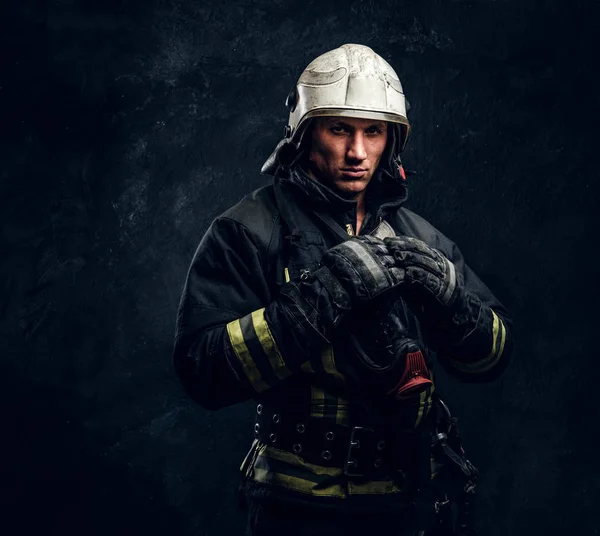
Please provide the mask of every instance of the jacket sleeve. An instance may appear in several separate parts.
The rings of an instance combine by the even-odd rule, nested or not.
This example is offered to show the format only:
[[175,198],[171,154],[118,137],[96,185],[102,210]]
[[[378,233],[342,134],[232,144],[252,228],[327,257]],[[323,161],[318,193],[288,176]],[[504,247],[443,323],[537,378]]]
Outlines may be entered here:
[[471,302],[477,303],[479,312],[472,328],[460,342],[452,344],[442,344],[438,349],[438,358],[442,365],[449,367],[463,379],[474,381],[483,381],[496,378],[502,373],[508,364],[514,345],[512,330],[512,321],[507,310],[504,306],[466,263],[460,249],[452,242],[441,234],[443,249],[463,280],[465,290],[469,293]]
[[279,384],[305,365],[308,355],[321,344],[319,334],[310,330],[310,322],[290,321],[290,310],[294,308],[294,303],[284,298],[271,300],[266,274],[264,246],[260,247],[259,242],[245,226],[227,217],[220,217],[213,222],[199,244],[188,272],[177,315],[173,360],[175,370],[185,390],[194,400],[207,409],[214,410],[247,400]]

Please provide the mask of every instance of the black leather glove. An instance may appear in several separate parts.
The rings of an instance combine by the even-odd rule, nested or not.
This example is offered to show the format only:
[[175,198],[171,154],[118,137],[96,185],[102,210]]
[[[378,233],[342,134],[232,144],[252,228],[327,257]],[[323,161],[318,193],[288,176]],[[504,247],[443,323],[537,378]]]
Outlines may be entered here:
[[402,270],[402,294],[413,307],[415,311],[431,326],[435,326],[438,335],[442,335],[447,343],[456,343],[464,339],[475,326],[481,313],[482,303],[478,297],[464,288],[462,276],[456,269],[453,263],[440,252],[418,239],[409,237],[384,238],[384,243],[390,254],[395,258],[396,266]]
[[360,237],[354,237],[332,248],[324,254],[320,264],[324,266],[315,272],[315,276],[326,284],[334,277],[347,293],[352,303],[357,304],[367,303],[398,286],[402,281],[403,270],[397,267],[394,257],[390,255],[382,240],[371,236],[364,236]]
[[275,337],[281,342],[280,346],[295,346],[297,359],[306,360],[306,356],[332,341],[334,330],[352,309],[367,303],[393,289],[401,282],[400,275],[402,270],[396,267],[394,259],[389,253],[380,239],[365,236],[352,238],[328,250],[323,256],[320,267],[314,273],[306,273],[299,281],[293,281],[284,285],[278,298],[266,308],[265,316]]
[[353,307],[353,312],[345,325],[349,346],[344,367],[355,388],[363,389],[387,405],[391,403],[397,407],[400,401],[405,409],[420,403],[420,394],[432,385],[424,356],[417,340],[415,326],[411,326],[406,306],[394,291],[403,283],[405,270],[399,267],[382,240],[371,236],[364,236],[351,239],[329,250],[322,258],[323,267],[315,272],[315,276],[329,288],[332,282],[341,286],[346,292]]

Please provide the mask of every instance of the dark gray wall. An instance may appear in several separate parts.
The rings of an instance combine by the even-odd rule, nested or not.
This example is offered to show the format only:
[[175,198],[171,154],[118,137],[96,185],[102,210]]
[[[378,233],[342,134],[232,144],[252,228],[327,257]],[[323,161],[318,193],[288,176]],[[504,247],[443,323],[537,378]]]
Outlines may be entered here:
[[349,41],[370,45],[396,68],[405,86],[414,132],[404,158],[412,183],[410,205],[459,244],[469,263],[513,313],[518,344],[514,362],[501,380],[488,385],[463,385],[442,374],[440,388],[461,420],[471,457],[481,470],[479,517],[487,535],[596,534],[594,513],[600,489],[592,457],[595,452],[598,298],[597,273],[597,92],[595,41],[597,8],[565,0],[323,1],[77,1],[36,2],[27,0],[5,7],[0,83],[1,162],[0,171],[0,400],[3,533],[96,534],[239,534],[244,520],[233,503],[238,466],[251,440],[251,403],[211,413],[192,405],[175,380],[170,360],[175,314],[188,263],[211,219],[267,179],[257,172],[281,134],[287,118],[283,99],[305,65],[317,55]]

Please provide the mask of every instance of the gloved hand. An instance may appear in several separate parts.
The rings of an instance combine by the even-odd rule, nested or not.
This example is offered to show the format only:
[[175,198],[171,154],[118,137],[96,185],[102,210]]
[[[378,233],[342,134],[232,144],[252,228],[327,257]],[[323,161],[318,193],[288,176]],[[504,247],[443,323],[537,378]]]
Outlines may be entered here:
[[326,284],[334,277],[347,293],[351,302],[355,304],[362,304],[367,303],[399,285],[402,281],[403,270],[397,267],[394,257],[390,255],[382,240],[371,236],[354,237],[332,248],[324,254],[321,261],[322,267],[315,272],[315,276]]
[[283,286],[279,298],[266,309],[266,316],[272,331],[281,333],[279,339],[287,341],[295,338],[298,347],[303,347],[307,352],[331,342],[334,330],[353,308],[363,305],[393,289],[400,283],[402,270],[395,266],[395,262],[380,239],[365,236],[352,238],[328,250],[323,256],[320,267],[312,273],[306,273],[300,281],[292,281]]
[[434,325],[439,335],[444,335],[446,342],[456,343],[465,338],[476,325],[482,306],[480,299],[464,287],[462,275],[456,271],[455,265],[440,252],[418,239],[409,237],[384,238],[384,243],[402,273],[402,294],[414,308],[416,313],[421,315],[430,326]]

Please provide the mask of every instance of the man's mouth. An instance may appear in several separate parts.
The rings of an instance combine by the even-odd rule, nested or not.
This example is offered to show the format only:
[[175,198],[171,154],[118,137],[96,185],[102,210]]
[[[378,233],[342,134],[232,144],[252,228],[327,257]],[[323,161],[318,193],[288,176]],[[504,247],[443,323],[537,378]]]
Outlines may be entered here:
[[360,168],[349,167],[345,168],[341,168],[341,171],[344,176],[350,178],[362,178],[367,172],[368,171],[364,168]]

